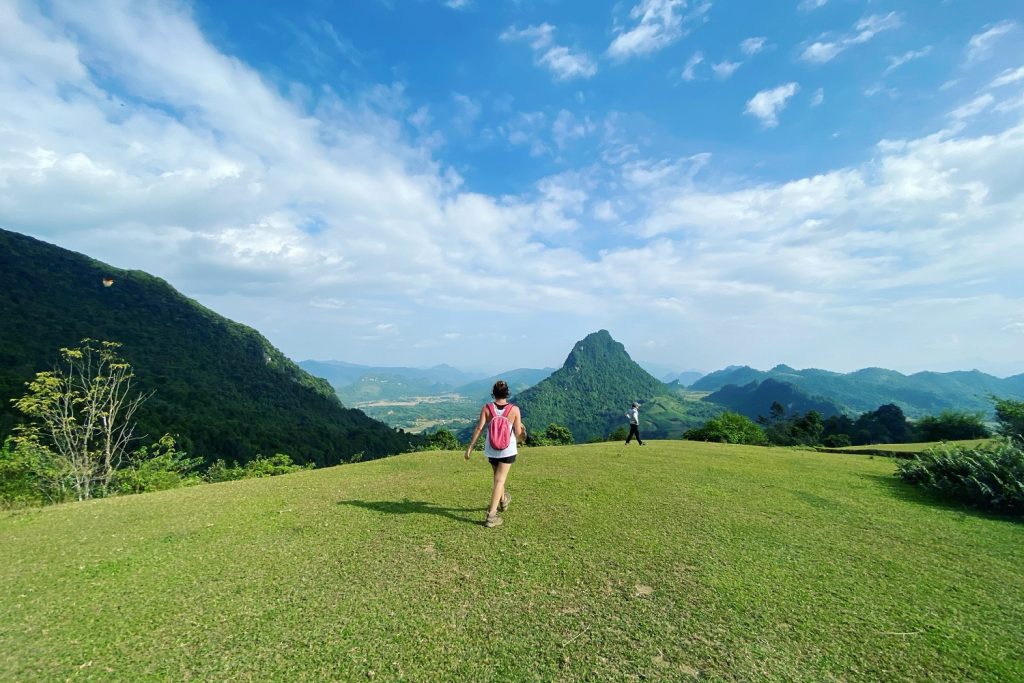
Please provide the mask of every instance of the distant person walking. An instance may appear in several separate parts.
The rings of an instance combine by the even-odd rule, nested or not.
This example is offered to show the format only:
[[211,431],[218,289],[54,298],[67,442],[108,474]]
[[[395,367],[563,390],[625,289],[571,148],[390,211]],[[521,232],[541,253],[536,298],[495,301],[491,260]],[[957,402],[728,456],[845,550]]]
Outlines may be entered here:
[[639,432],[639,415],[638,410],[639,406],[639,402],[633,402],[630,410],[625,413],[625,416],[629,418],[630,422],[630,429],[625,444],[628,445],[633,437],[635,436],[638,443],[642,446],[644,445]]
[[494,401],[483,406],[480,412],[479,420],[465,453],[465,459],[469,460],[477,440],[487,425],[488,429],[484,445],[484,453],[492,467],[493,473],[493,484],[491,498],[484,522],[485,527],[491,528],[501,525],[504,520],[496,514],[507,509],[512,497],[505,490],[505,484],[508,473],[517,456],[517,442],[525,439],[526,433],[518,407],[508,403],[509,389],[506,381],[500,380],[493,385],[492,394]]

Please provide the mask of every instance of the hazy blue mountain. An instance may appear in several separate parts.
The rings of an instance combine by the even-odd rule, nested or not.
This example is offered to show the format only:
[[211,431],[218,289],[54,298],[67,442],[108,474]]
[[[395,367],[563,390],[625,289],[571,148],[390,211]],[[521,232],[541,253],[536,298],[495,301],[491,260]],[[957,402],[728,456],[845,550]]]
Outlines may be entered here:
[[[166,432],[179,436],[179,444],[196,457],[244,462],[260,454],[287,453],[300,463],[336,464],[361,451],[366,459],[399,452],[421,442],[419,437],[398,432],[356,410],[345,410],[326,381],[315,378],[291,361],[255,330],[225,318],[177,292],[168,283],[144,272],[119,269],[73,252],[16,233],[0,230],[0,309],[5,314],[0,329],[0,439],[23,417],[11,406],[11,399],[24,394],[24,385],[36,372],[53,368],[61,347],[76,347],[84,337],[123,343],[122,354],[133,366],[139,390],[154,392],[138,415],[141,433],[154,440]],[[105,277],[114,281],[108,288],[102,284]]]
[[669,384],[676,382],[682,386],[687,387],[694,382],[704,376],[704,373],[691,369],[681,371],[676,367],[666,364],[647,361],[636,361],[640,366],[649,373],[664,383]]
[[842,408],[827,399],[806,394],[792,384],[770,378],[759,382],[752,382],[744,386],[728,385],[702,399],[720,405],[731,411],[756,419],[761,416],[768,417],[772,403],[776,402],[782,405],[788,414],[798,412],[802,414],[814,409],[826,417],[843,413]]
[[389,382],[400,379],[412,386],[423,387],[436,387],[438,391],[447,391],[467,383],[480,379],[480,375],[462,371],[449,365],[442,364],[427,368],[419,368],[395,366],[371,366],[355,364],[334,360],[319,361],[315,360],[303,360],[298,365],[315,376],[325,379],[337,389],[354,384],[366,377],[389,378]]
[[513,398],[548,377],[554,372],[554,368],[533,369],[527,368],[521,368],[502,373],[460,386],[456,391],[459,395],[482,401],[489,400],[493,384],[499,379],[507,382]]
[[727,385],[743,386],[753,381],[759,381],[767,377],[767,373],[752,368],[748,366],[737,366],[733,365],[708,374],[691,384],[689,388],[695,391],[716,391]]
[[717,391],[728,385],[743,387],[769,378],[792,385],[807,396],[822,398],[842,408],[848,414],[858,414],[874,410],[881,405],[892,403],[897,405],[911,418],[937,414],[945,410],[992,413],[991,395],[1024,399],[1024,374],[1002,379],[976,370],[948,372],[920,372],[908,376],[892,370],[872,367],[845,374],[818,369],[796,370],[783,364],[765,372],[745,366],[733,366],[710,374],[690,386],[694,390]]

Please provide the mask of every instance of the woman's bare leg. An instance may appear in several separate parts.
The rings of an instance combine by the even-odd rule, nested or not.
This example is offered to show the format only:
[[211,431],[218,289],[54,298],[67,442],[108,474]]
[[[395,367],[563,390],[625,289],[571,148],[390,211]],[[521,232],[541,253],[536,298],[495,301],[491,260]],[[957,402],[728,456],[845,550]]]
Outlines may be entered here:
[[504,492],[505,483],[511,464],[507,463],[491,463],[494,476],[492,494],[490,505],[487,511],[488,515],[496,514],[497,508]]

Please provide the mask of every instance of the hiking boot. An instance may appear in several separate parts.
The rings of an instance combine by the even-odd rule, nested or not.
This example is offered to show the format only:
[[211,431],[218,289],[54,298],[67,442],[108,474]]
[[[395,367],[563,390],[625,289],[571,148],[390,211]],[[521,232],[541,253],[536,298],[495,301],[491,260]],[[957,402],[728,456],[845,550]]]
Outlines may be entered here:
[[491,528],[499,526],[503,523],[503,519],[496,514],[487,514],[485,519],[484,526],[488,528]]
[[498,512],[503,512],[508,509],[511,500],[511,496],[508,492],[504,492],[499,502],[497,509]]

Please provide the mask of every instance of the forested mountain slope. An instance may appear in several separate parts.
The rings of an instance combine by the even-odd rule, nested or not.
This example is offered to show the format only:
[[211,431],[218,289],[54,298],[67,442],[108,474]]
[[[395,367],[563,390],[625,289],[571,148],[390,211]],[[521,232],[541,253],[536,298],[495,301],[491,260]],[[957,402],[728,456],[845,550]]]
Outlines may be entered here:
[[259,454],[287,453],[298,463],[337,464],[360,452],[369,459],[410,449],[420,438],[394,430],[356,410],[344,409],[328,383],[303,371],[255,330],[222,317],[176,291],[168,283],[144,272],[118,269],[82,255],[16,233],[0,230],[0,309],[4,314],[0,332],[0,439],[21,419],[9,400],[23,394],[25,384],[36,372],[52,368],[61,347],[74,347],[85,337],[123,343],[122,354],[134,367],[139,389],[154,392],[139,414],[140,433],[154,439],[166,432],[178,435],[181,446],[209,462],[217,458],[245,462]]

